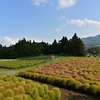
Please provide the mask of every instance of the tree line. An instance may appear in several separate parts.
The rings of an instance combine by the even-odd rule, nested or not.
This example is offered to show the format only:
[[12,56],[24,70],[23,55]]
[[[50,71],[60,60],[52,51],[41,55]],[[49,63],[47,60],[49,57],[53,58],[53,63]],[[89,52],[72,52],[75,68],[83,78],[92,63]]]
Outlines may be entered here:
[[54,54],[61,54],[65,55],[78,56],[84,56],[84,52],[85,48],[83,43],[79,37],[78,37],[76,33],[75,33],[73,37],[72,38],[68,40],[66,36],[63,36],[62,39],[57,42],[57,41],[55,38],[52,44],[48,44],[48,43],[41,41],[43,42],[36,42],[33,40],[34,41],[28,40],[27,41],[24,37],[23,39],[18,41],[15,45],[10,45],[9,47],[3,46],[0,44],[0,58],[17,58],[24,57],[33,56],[37,56],[43,54],[43,55]]

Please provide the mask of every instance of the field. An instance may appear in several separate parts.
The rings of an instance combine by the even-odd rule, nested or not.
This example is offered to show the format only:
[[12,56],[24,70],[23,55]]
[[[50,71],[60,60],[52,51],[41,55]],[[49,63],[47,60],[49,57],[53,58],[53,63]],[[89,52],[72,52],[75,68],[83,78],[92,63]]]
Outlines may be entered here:
[[[27,58],[12,60],[0,60],[0,64],[1,70],[0,72],[1,76],[4,75],[16,75],[16,77],[24,77],[21,79],[29,79],[31,80],[40,82],[40,84],[45,83],[51,90],[56,87],[59,87],[58,92],[60,88],[61,94],[61,99],[59,95],[60,100],[99,100],[100,98],[100,58],[96,58],[90,57],[92,58],[82,57],[62,57],[64,56],[59,57],[59,56],[53,59],[50,58],[50,56],[40,56],[38,57]],[[58,100],[56,99],[50,99],[50,98],[47,100]],[[43,98],[39,100],[44,100],[44,98]],[[53,93],[50,94],[54,95]],[[60,91],[59,94],[60,96]],[[37,99],[32,99],[35,100]],[[46,95],[48,95],[47,93]]]

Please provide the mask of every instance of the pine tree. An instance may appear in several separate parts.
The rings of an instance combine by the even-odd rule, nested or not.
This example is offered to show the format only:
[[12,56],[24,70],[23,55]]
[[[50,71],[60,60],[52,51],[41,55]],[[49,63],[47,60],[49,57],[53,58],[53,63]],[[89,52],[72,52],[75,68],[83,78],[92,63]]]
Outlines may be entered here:
[[76,33],[75,33],[73,37],[72,38],[71,40],[70,38],[70,53],[75,56],[84,56],[84,52],[85,48],[83,43],[81,39],[79,38],[78,37]]

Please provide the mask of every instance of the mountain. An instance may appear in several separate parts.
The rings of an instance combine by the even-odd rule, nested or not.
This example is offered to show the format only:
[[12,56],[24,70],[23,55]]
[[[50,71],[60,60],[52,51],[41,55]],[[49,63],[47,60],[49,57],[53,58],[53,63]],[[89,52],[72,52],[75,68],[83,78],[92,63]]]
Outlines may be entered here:
[[91,47],[95,47],[93,46],[97,47],[95,46],[100,46],[100,34],[98,35],[85,38],[81,38],[81,40],[82,40],[84,44],[86,49],[90,48]]

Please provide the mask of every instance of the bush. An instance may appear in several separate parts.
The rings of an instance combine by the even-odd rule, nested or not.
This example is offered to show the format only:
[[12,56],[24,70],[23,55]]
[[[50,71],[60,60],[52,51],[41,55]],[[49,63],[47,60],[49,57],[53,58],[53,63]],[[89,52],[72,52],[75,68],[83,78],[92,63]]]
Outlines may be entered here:
[[36,84],[33,82],[31,82],[30,85],[31,85],[31,89],[36,87]]
[[15,95],[19,95],[20,93],[20,91],[18,87],[16,88],[17,87],[13,88],[14,93]]
[[64,87],[67,86],[67,79],[64,78],[62,81],[62,84]]
[[[56,95],[54,91],[53,90],[49,90],[51,91],[48,91],[48,95],[50,96],[50,100],[56,100]],[[57,98],[57,100],[58,100],[58,99]]]
[[44,89],[44,92],[45,94],[48,93],[49,89],[47,85],[45,84],[42,85]]
[[8,89],[4,91],[4,96],[7,97],[14,97],[14,91],[10,89]]
[[13,100],[15,99],[11,97],[7,97],[2,100]]
[[97,89],[97,94],[100,95],[100,86],[98,86]]
[[26,84],[25,81],[21,81],[22,86],[24,86]]
[[12,78],[13,82],[19,82],[18,78],[16,77],[14,77]]
[[59,88],[56,87],[52,89],[55,93],[55,96],[57,100],[59,100],[61,97],[61,92]]
[[28,84],[32,83],[32,80],[26,79],[25,83],[26,81],[26,84]]
[[85,84],[81,85],[79,89],[83,92],[87,92],[87,91],[90,86],[88,83],[83,83]]
[[11,87],[10,88],[10,83],[8,83],[4,85],[5,89],[10,89]]
[[22,94],[23,100],[29,100],[29,96],[25,94]]
[[43,100],[51,100],[49,94],[45,94],[43,98]]
[[40,97],[37,97],[36,100],[44,100]]
[[76,80],[73,78],[71,78],[67,80],[67,85],[69,88],[73,88],[71,87],[75,84]]
[[88,92],[91,94],[96,94],[97,90],[97,85],[92,85],[88,88]]
[[0,93],[0,100],[3,100],[4,98],[4,97],[3,93]]
[[18,87],[20,91],[20,94],[25,94],[25,90],[23,86],[20,86]]
[[16,84],[14,83],[10,83],[10,88],[12,89],[16,87]]
[[85,82],[86,84],[86,81],[83,77],[81,80],[80,78],[80,82],[84,84]]
[[39,92],[39,94],[42,98],[44,94],[44,88],[42,86],[38,86],[40,87],[37,87]]
[[25,84],[24,87],[26,93],[29,93],[31,89],[31,85],[29,84]]
[[23,99],[22,95],[16,95],[14,98],[14,100],[23,100]]
[[38,88],[33,88],[30,92],[31,97],[34,99],[38,98],[39,97],[39,93]]
[[3,86],[1,86],[0,89],[0,93],[4,92],[5,91],[5,87]]
[[81,85],[82,87],[82,83],[80,81],[76,81],[73,86],[74,89],[76,90],[80,88]]
[[22,83],[20,82],[15,82],[16,86],[22,86]]

